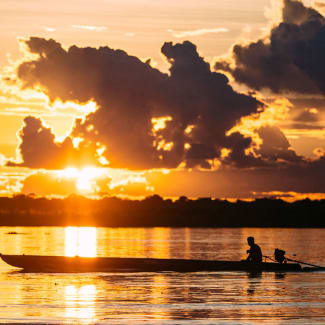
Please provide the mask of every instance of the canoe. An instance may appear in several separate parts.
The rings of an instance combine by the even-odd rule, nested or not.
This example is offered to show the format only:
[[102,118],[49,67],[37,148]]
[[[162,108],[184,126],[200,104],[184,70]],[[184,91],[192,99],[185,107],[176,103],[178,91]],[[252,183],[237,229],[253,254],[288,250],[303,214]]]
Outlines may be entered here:
[[257,264],[245,261],[226,261],[204,260],[182,259],[166,259],[144,258],[130,258],[108,257],[77,257],[55,256],[25,255],[1,255],[2,260],[12,266],[20,268],[27,272],[49,272],[62,273],[97,272],[155,272],[166,271],[187,272],[210,271],[233,271],[256,272],[262,272],[266,271],[273,272],[299,272],[303,270],[299,263],[290,263],[282,264],[278,263],[264,262]]

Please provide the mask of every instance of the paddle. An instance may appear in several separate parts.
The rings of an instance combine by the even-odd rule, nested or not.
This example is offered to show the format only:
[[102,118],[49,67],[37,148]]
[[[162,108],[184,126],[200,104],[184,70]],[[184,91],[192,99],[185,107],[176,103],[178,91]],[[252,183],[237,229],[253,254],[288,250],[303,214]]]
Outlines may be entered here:
[[[316,268],[320,269],[324,269],[325,271],[325,267],[309,263],[296,260],[285,257],[285,260],[288,261],[289,261],[301,264],[310,266]],[[264,255],[263,254],[263,258],[269,259],[270,260],[274,262],[279,262],[274,259],[268,256]]]
[[310,266],[322,269],[325,269],[325,267],[313,264],[300,261],[288,258],[285,259],[292,262],[295,262],[301,264]]

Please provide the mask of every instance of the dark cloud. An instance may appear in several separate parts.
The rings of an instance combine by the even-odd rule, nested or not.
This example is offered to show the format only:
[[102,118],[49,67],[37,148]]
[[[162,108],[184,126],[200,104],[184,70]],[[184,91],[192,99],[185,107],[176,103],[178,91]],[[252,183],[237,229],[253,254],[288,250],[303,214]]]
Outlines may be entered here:
[[316,112],[312,110],[306,109],[303,111],[294,118],[295,121],[300,122],[316,122],[319,120],[319,116],[317,112]]
[[256,157],[251,153],[246,153],[246,151],[250,146],[252,142],[252,139],[248,137],[244,137],[241,133],[236,132],[231,134],[228,138],[228,147],[232,148],[230,154],[222,161],[226,164],[229,164],[235,167],[241,168],[250,167],[260,167],[266,164],[260,157]]
[[[228,138],[225,134],[244,116],[257,112],[258,107],[264,107],[255,97],[234,92],[225,75],[211,71],[210,66],[198,53],[195,45],[187,41],[181,44],[164,43],[161,51],[170,64],[170,74],[165,74],[121,50],[113,50],[108,47],[92,48],[80,48],[74,45],[65,51],[57,41],[33,37],[25,42],[31,52],[39,55],[38,59],[22,63],[18,69],[18,76],[26,87],[41,86],[51,99],[70,100],[81,102],[95,100],[99,107],[97,111],[88,115],[85,121],[76,120],[72,135],[84,138],[86,142],[93,144],[100,143],[105,145],[107,149],[105,153],[111,167],[118,167],[138,169],[163,167],[167,168],[176,167],[183,161],[189,167],[200,166],[206,168],[211,166],[210,160],[219,157],[221,148],[227,147],[234,152],[241,146],[242,138]],[[38,167],[43,164],[49,165],[49,158],[43,158],[41,153],[35,153],[35,158],[28,158],[27,152],[37,150],[30,138],[22,137],[21,150],[25,166]],[[153,131],[152,118],[169,117],[173,118],[165,121],[166,127]],[[57,152],[66,144],[53,144],[53,137],[47,136],[45,143],[40,143],[39,147],[48,146]],[[237,155],[237,159],[247,159],[242,155]],[[36,133],[38,141],[44,140]],[[185,132],[189,127],[193,128],[191,132]],[[37,155],[39,163],[35,163]]]
[[32,168],[59,169],[65,168],[69,166],[77,166],[75,167],[97,164],[96,157],[96,146],[90,143],[81,144],[79,149],[74,148],[71,138],[67,137],[63,143],[55,142],[55,137],[50,128],[45,127],[40,119],[31,116],[24,118],[24,126],[19,134],[21,141],[19,148],[20,153],[23,163],[8,162],[7,166],[24,166]]
[[282,14],[282,22],[273,28],[267,38],[258,40],[247,45],[236,44],[233,48],[233,52],[234,68],[224,61],[217,62],[215,66],[216,70],[222,70],[230,72],[237,81],[245,84],[254,89],[259,90],[266,88],[270,89],[276,93],[288,92],[316,94],[325,94],[325,66],[324,62],[325,52],[325,19],[319,12],[314,9],[305,7],[302,2],[293,0],[283,0],[284,4]]
[[258,133],[263,142],[259,149],[258,153],[262,155],[263,158],[268,160],[272,162],[285,163],[292,163],[297,164],[303,161],[302,158],[295,153],[287,139],[283,133],[278,127],[274,126],[266,126],[259,129]]
[[216,171],[198,171],[194,170],[190,173],[182,171],[171,172],[171,174],[160,176],[164,178],[157,185],[154,173],[148,174],[147,179],[155,188],[159,188],[159,194],[163,196],[173,196],[188,195],[194,197],[202,197],[213,196],[218,198],[227,197],[239,198],[254,197],[253,192],[257,193],[276,192],[319,193],[325,193],[325,184],[323,178],[325,167],[325,158],[323,157],[313,162],[309,162],[305,161],[295,165],[283,165],[276,168],[272,167],[248,168],[243,169],[235,168],[222,168]]
[[325,103],[324,98],[311,97],[307,96],[306,98],[290,98],[290,102],[291,102],[293,106],[289,113],[289,115],[285,122],[281,122],[281,127],[288,129],[314,130],[324,130],[324,121]]
[[290,123],[292,124],[284,125],[283,126],[288,128],[291,129],[310,130],[324,130],[325,128],[324,126],[309,124],[311,123]]
[[315,108],[320,111],[325,111],[325,101],[323,96],[313,97],[307,96],[303,96],[298,98],[292,97],[290,99],[290,101],[293,105],[295,109],[305,110],[307,108]]

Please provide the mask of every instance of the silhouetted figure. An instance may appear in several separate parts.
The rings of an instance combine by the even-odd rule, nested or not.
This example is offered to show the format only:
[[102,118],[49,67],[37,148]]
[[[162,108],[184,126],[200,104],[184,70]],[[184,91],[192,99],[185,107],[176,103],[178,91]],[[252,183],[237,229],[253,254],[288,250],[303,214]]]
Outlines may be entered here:
[[261,263],[262,261],[262,253],[261,249],[254,241],[254,237],[248,237],[247,240],[248,244],[250,247],[250,249],[246,251],[249,254],[246,260],[251,262],[254,263]]

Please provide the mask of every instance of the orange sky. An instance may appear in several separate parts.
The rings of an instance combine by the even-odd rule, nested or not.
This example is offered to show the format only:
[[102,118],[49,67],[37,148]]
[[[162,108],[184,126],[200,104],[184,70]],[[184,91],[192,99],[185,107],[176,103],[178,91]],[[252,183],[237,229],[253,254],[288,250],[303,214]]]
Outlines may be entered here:
[[[74,193],[99,196],[104,194],[140,197],[155,194],[171,197],[186,195],[190,197],[208,196],[217,197],[244,198],[274,195],[293,197],[322,197],[325,192],[320,183],[321,163],[325,147],[324,138],[324,108],[322,91],[275,91],[267,88],[257,89],[241,81],[229,71],[219,71],[228,76],[231,89],[228,99],[222,105],[226,90],[219,90],[214,67],[216,61],[225,60],[234,63],[231,52],[233,44],[249,44],[269,37],[271,28],[279,25],[283,4],[281,0],[213,1],[126,0],[122,1],[39,1],[2,0],[0,4],[1,27],[0,32],[0,62],[2,78],[0,85],[0,196],[20,193],[42,195],[67,195]],[[87,86],[82,86],[82,77],[87,82],[98,73],[96,60],[78,71],[68,70],[70,74],[80,73],[80,87],[64,81],[53,75],[57,72],[64,75],[60,62],[53,61],[50,65],[57,64],[49,76],[30,70],[18,73],[17,67],[40,57],[32,53],[30,37],[47,40],[54,39],[65,52],[74,44],[78,48],[107,46],[111,49],[120,49],[126,52],[125,67],[113,74],[106,62],[102,69],[107,69],[103,76]],[[184,40],[195,44],[198,56],[193,67],[181,56],[194,49],[184,45],[178,51],[175,43],[184,44]],[[131,55],[143,62],[150,59],[149,72],[139,63],[132,63],[131,69],[140,69],[127,75],[128,63],[132,61]],[[126,87],[129,79],[136,85],[152,91],[143,100],[141,92]],[[199,61],[211,64],[205,78],[197,80],[201,67]],[[185,78],[173,69],[184,64],[191,75]],[[306,6],[312,5],[321,14],[321,1],[303,1]],[[31,133],[38,123],[41,125],[35,139]],[[241,104],[239,93],[246,94],[246,104]],[[237,113],[229,113],[235,105],[239,107]],[[164,42],[173,42],[161,51]],[[121,75],[121,88],[115,85]],[[83,120],[79,126],[75,121],[76,117]],[[298,179],[301,173],[305,174],[305,180]],[[110,72],[115,79],[109,84]],[[142,120],[132,124],[143,113]],[[28,116],[32,116],[28,123],[23,120]],[[113,59],[121,55],[114,51]],[[190,110],[197,115],[190,118]],[[186,60],[195,60],[190,55]]]

